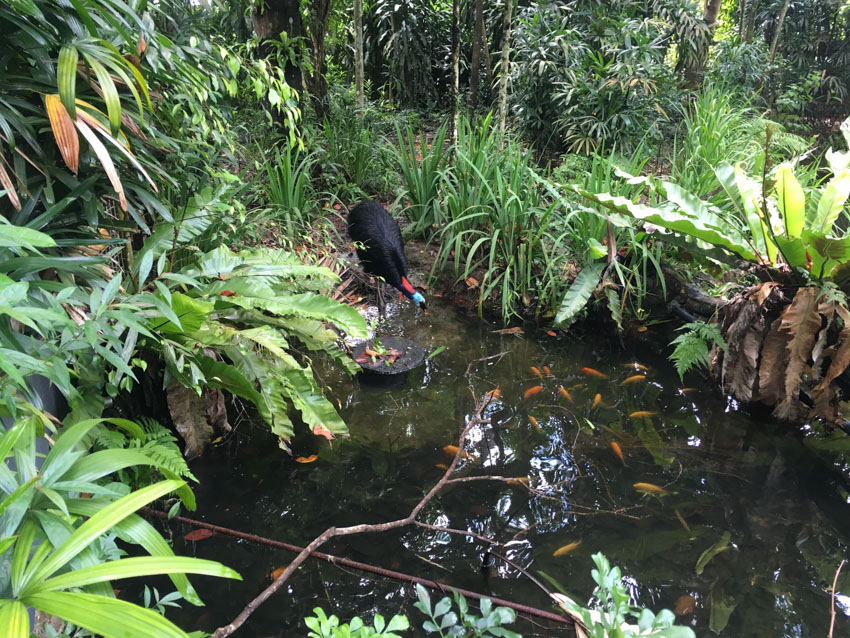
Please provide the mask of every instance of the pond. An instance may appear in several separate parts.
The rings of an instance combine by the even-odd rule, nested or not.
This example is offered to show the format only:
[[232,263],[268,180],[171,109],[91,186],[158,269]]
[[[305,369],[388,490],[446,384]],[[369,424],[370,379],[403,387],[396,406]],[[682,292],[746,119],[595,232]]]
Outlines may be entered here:
[[[497,550],[551,587],[552,580],[584,604],[593,590],[591,554],[601,552],[622,568],[630,594],[639,605],[677,610],[677,623],[691,625],[699,636],[741,637],[826,636],[829,631],[832,581],[841,557],[848,557],[847,469],[809,450],[789,428],[736,411],[695,374],[682,385],[665,356],[670,326],[654,326],[627,345],[590,326],[578,333],[535,331],[509,334],[433,299],[426,315],[417,315],[408,303],[392,305],[388,332],[407,336],[430,351],[446,347],[394,389],[376,388],[317,363],[317,371],[351,430],[352,438],[331,444],[311,435],[293,440],[294,457],[319,456],[313,463],[298,463],[280,450],[264,425],[244,420],[232,442],[196,461],[198,510],[186,516],[302,546],[329,527],[389,521],[405,516],[442,475],[451,457],[443,448],[455,444],[479,397],[498,386],[501,395],[486,409],[489,422],[473,428],[456,476],[528,477],[527,485],[484,480],[452,485],[439,494],[419,516],[425,523],[471,531],[506,544]],[[321,551],[549,610],[546,594],[515,569],[497,560],[485,565],[486,545],[472,538],[410,527],[398,531],[333,539]],[[345,619],[405,613],[418,628],[425,618],[413,608],[412,586],[308,559],[280,592],[256,611],[238,635],[255,636],[307,635],[302,620],[316,605]],[[289,563],[295,555],[218,535],[196,543],[182,539],[191,528],[172,523],[176,552],[222,561],[243,574],[242,583],[195,577],[191,580],[208,606],[168,614],[187,630],[211,630],[228,622],[269,583],[269,572]],[[839,578],[834,637],[850,635],[850,567]],[[573,635],[571,630],[523,623],[513,626],[525,635]],[[555,550],[574,543],[574,548],[555,557]]]

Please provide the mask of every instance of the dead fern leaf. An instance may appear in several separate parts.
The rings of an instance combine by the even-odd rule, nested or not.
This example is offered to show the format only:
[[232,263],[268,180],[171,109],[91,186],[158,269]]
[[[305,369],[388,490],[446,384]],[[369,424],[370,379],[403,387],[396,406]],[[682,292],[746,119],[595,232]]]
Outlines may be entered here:
[[785,382],[785,372],[787,364],[787,345],[790,339],[790,334],[783,332],[780,328],[782,321],[781,316],[772,322],[766,334],[762,348],[761,359],[759,366],[759,400],[768,405],[775,405],[782,399]]
[[756,375],[759,350],[765,325],[765,320],[760,311],[761,307],[755,300],[749,299],[741,306],[736,317],[724,335],[729,350],[723,358],[721,379],[724,391],[732,394],[741,401],[749,402],[752,398]]
[[792,335],[787,345],[788,361],[785,377],[784,397],[774,411],[774,415],[781,419],[790,420],[800,415],[801,407],[797,398],[802,374],[807,367],[817,333],[821,329],[822,318],[818,311],[818,303],[819,289],[812,287],[803,287],[798,290],[792,302],[782,314],[781,330]]

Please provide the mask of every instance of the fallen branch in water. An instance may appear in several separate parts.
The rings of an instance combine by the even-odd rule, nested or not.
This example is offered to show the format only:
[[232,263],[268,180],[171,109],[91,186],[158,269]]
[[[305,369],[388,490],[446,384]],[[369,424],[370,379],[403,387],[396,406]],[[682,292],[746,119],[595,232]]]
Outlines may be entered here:
[[[212,634],[213,638],[224,638],[231,635],[243,625],[256,609],[281,588],[298,567],[311,555],[315,555],[318,548],[331,539],[342,536],[372,532],[382,532],[410,525],[426,526],[419,523],[416,518],[422,510],[444,486],[451,482],[450,478],[461,458],[466,438],[470,430],[483,422],[482,414],[493,395],[489,394],[477,406],[475,413],[466,425],[459,438],[458,448],[451,463],[441,478],[416,505],[406,517],[385,523],[356,525],[342,528],[330,527],[317,537],[306,547],[300,550],[297,556],[286,568],[281,575],[256,597],[247,604],[231,623],[219,628]],[[496,603],[502,605],[554,621],[569,624],[570,620],[558,615],[531,608],[520,609],[516,604],[491,598]],[[416,579],[421,584],[433,587],[438,584],[431,581]],[[480,595],[455,589],[464,595],[470,594],[471,598],[480,598]]]
[[839,574],[846,561],[842,559],[836,571],[832,587],[831,598],[831,617],[830,628],[828,638],[833,638],[834,625],[836,616],[835,605],[835,595]]

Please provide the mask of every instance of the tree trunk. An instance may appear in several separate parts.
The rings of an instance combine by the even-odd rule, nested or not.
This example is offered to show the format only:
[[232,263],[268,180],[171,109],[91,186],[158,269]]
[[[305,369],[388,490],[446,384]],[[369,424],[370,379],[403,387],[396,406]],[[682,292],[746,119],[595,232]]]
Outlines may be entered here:
[[744,39],[746,25],[747,19],[747,0],[739,0],[739,40],[743,41]]
[[457,141],[458,117],[459,87],[459,36],[460,14],[460,0],[453,0],[452,5],[452,28],[451,32],[452,40],[451,46],[452,72],[452,139],[455,144]]
[[470,99],[469,108],[470,114],[474,113],[477,106],[478,95],[481,57],[481,34],[483,30],[483,0],[475,0],[473,46],[470,64]]
[[354,0],[353,7],[354,34],[355,40],[354,64],[355,78],[355,85],[356,107],[358,117],[363,117],[364,109],[364,61],[363,40],[362,17],[362,0]]
[[482,26],[481,37],[483,48],[485,63],[485,69],[486,73],[488,90],[492,92],[493,86],[493,82],[491,58],[488,39],[486,31],[486,26],[482,21]]
[[[261,11],[256,7],[252,14],[252,22],[254,31],[260,42],[259,51],[263,57],[269,57],[275,52],[270,42],[278,40],[281,32],[286,32],[290,39],[302,36],[302,23],[298,0],[266,0]],[[289,85],[299,91],[303,89],[301,71],[297,66],[288,61],[284,70],[286,80]]]
[[509,63],[510,54],[511,20],[514,0],[506,0],[503,28],[503,37],[500,66],[499,93],[498,103],[499,125],[499,131],[503,134],[505,130],[506,124],[507,92],[510,73]]
[[769,60],[773,62],[775,55],[781,32],[790,2],[790,0],[784,0],[778,16],[775,30],[769,50]]
[[325,99],[327,92],[327,86],[324,74],[325,44],[331,0],[311,0],[308,10],[309,20],[309,28],[312,47],[313,69],[311,74],[306,74],[307,88],[310,94],[311,101],[318,119],[321,123],[325,115]]
[[755,27],[755,23],[757,15],[759,0],[750,0],[750,9],[744,40],[746,42],[751,42],[754,34]]
[[703,17],[703,21],[709,30],[710,34],[708,41],[700,44],[695,54],[696,58],[690,67],[686,70],[685,74],[687,81],[686,83],[689,88],[696,88],[702,81],[707,66],[709,51],[713,41],[714,30],[716,26],[719,12],[721,4],[721,0],[705,0]]

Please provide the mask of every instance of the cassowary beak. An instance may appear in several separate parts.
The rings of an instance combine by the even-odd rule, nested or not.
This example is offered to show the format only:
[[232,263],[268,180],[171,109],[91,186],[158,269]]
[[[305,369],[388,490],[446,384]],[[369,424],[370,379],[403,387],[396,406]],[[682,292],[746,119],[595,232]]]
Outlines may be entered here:
[[427,309],[427,305],[425,300],[423,296],[418,291],[413,294],[412,299],[418,306],[424,309]]

